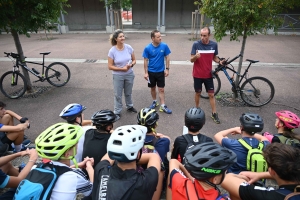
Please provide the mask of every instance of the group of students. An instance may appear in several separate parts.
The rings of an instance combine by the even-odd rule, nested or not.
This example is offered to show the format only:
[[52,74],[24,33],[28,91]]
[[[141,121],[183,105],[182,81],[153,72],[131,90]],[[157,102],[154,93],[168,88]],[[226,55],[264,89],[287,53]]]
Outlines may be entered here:
[[[227,195],[221,194],[216,185],[220,185],[228,191],[231,199],[284,199],[286,195],[294,191],[300,183],[300,149],[295,145],[283,144],[288,140],[293,139],[295,144],[299,144],[299,135],[292,130],[300,126],[300,117],[289,111],[277,111],[275,124],[279,133],[272,135],[268,133],[257,134],[263,130],[263,120],[259,115],[252,113],[244,113],[240,118],[241,126],[219,132],[215,136],[216,144],[212,139],[200,133],[201,128],[205,125],[205,112],[200,108],[189,108],[185,114],[185,126],[189,129],[187,133],[175,139],[171,155],[171,161],[167,160],[170,144],[170,137],[156,132],[159,115],[153,108],[142,108],[137,115],[137,125],[127,125],[118,127],[114,130],[114,122],[119,118],[110,110],[102,110],[95,113],[90,120],[84,120],[83,111],[87,108],[80,104],[70,104],[63,109],[60,115],[68,123],[58,123],[51,126],[41,133],[35,140],[36,148],[19,152],[8,156],[0,157],[0,187],[17,188],[19,183],[28,175],[39,157],[43,159],[42,163],[51,163],[52,166],[67,167],[68,171],[59,176],[52,190],[50,199],[76,199],[76,194],[83,193],[85,199],[159,199],[164,186],[167,186],[167,199],[229,199]],[[246,163],[247,151],[237,140],[226,138],[230,134],[234,135],[240,134],[245,142],[252,147],[257,147],[262,141],[263,145],[263,154],[268,166],[268,171],[259,173],[247,171]],[[277,190],[251,185],[259,180],[271,178],[276,180],[279,186]],[[29,155],[29,162],[21,169],[14,168],[10,163],[15,157]],[[17,200],[21,190],[14,194],[17,189],[11,189],[6,194],[2,195],[0,199],[11,199],[14,195]],[[6,131],[6,135],[10,134]]]

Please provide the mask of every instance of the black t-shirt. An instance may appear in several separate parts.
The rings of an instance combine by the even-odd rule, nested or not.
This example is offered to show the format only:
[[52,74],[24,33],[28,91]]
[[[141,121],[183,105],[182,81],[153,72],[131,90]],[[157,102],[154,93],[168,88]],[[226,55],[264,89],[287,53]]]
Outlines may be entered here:
[[[180,155],[181,162],[182,161],[183,161],[182,157],[183,158],[187,148],[188,144],[184,137],[182,136],[180,136],[176,138],[174,142],[174,147],[171,156],[172,159],[178,159],[178,155]],[[198,141],[211,142],[213,142],[212,138],[206,136],[199,133],[197,136],[198,136]],[[189,136],[191,139],[193,142],[193,135],[189,134],[185,134]]]
[[102,158],[107,152],[107,143],[109,138],[112,135],[106,132],[98,132],[97,129],[88,129],[85,134],[85,138],[83,147],[82,160],[86,157],[90,157],[94,158],[94,168],[99,163]]
[[[242,184],[239,188],[239,194],[241,199],[244,200],[284,200],[285,197],[286,196],[280,193],[275,190],[263,187],[259,187],[252,185],[248,185]],[[293,193],[294,189],[297,185],[283,185],[281,186],[280,186],[278,190],[279,190],[282,188],[289,190]]]
[[110,163],[106,160],[103,160],[95,167],[93,188],[92,195],[92,200],[104,200],[106,199],[111,200],[124,199],[122,195],[129,191],[131,186],[134,185],[134,189],[130,196],[129,200],[151,200],[156,188],[158,181],[158,170],[154,167],[150,167],[139,174],[135,169],[126,170],[124,171],[117,166],[117,163],[110,167]]

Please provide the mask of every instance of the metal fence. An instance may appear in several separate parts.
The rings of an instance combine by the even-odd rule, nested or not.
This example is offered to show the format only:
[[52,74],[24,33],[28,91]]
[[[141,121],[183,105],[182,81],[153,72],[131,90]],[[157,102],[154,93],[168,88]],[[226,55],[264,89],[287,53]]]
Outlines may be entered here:
[[300,30],[300,14],[280,14],[279,16],[283,18],[283,23],[281,27],[278,29],[283,30]]

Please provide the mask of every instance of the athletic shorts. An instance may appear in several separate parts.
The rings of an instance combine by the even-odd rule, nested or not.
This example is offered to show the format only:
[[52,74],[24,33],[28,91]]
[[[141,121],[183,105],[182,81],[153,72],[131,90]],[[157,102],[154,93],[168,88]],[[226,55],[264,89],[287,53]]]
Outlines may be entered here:
[[214,87],[213,78],[205,78],[207,79],[199,78],[195,78],[194,76],[194,89],[196,93],[202,92],[202,84],[204,83],[205,88],[207,93],[214,93]]
[[6,144],[11,145],[13,141],[10,140],[7,136],[5,132],[0,132],[0,139],[3,144]]
[[148,81],[148,87],[152,88],[156,86],[157,84],[157,87],[164,88],[165,84],[165,76],[164,71],[160,72],[148,72],[150,83]]

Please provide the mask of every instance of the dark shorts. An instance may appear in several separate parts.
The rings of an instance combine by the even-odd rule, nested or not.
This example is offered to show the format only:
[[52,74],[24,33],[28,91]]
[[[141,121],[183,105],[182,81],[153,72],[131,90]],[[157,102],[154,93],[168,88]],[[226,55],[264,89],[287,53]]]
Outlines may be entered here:
[[2,132],[0,132],[0,140],[4,145],[5,143],[11,145],[13,141],[12,141],[7,137],[6,133]]
[[201,79],[203,78],[195,78],[194,76],[194,89],[196,93],[202,92],[202,84],[204,83],[205,88],[207,93],[214,93],[214,87],[213,78]]
[[148,82],[148,87],[152,88],[156,86],[157,84],[157,87],[164,88],[165,84],[165,76],[164,71],[160,72],[148,72],[150,83],[150,85]]

